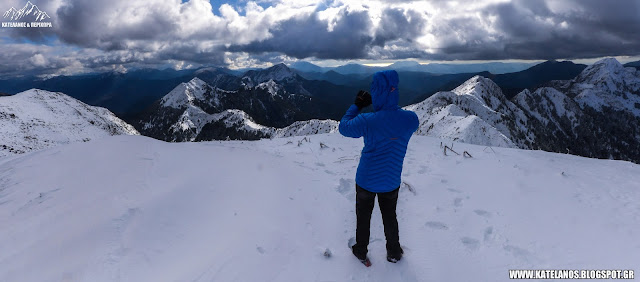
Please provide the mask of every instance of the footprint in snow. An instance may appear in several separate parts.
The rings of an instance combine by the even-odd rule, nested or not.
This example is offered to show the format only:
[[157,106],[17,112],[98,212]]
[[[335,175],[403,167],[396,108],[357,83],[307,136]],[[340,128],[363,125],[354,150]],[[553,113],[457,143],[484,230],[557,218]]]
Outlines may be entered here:
[[476,209],[478,210],[474,210],[474,214],[475,213],[480,216],[488,218],[492,216],[492,215],[490,212],[483,210]]
[[462,207],[463,203],[461,202],[463,202],[463,198],[458,197],[460,198],[455,198],[454,201],[454,206],[458,207]]
[[463,245],[469,250],[476,250],[479,248],[480,242],[476,239],[475,239],[468,237],[463,237],[460,239]]
[[346,198],[349,200],[355,200],[355,182],[353,179],[349,179],[341,178],[339,182],[339,184],[337,188],[336,186],[336,191],[341,194]]
[[447,230],[449,229],[447,225],[441,222],[431,221],[429,221],[425,223],[425,227],[426,226],[432,229],[441,230]]
[[531,252],[519,247],[511,245],[504,245],[503,249],[518,259],[522,260],[523,261],[530,262],[535,259],[531,253]]
[[491,241],[493,238],[493,227],[489,226],[491,227],[487,227],[484,232],[484,236],[483,238],[485,242]]
[[[455,193],[462,193],[462,191],[456,189],[450,188],[446,189],[450,192]],[[442,182],[445,183],[447,182]],[[446,181],[445,179],[444,181]]]
[[117,218],[113,220],[116,229],[120,234],[124,233],[125,230],[129,228],[129,227],[133,221],[140,213],[141,212],[139,208],[129,208],[124,214]]

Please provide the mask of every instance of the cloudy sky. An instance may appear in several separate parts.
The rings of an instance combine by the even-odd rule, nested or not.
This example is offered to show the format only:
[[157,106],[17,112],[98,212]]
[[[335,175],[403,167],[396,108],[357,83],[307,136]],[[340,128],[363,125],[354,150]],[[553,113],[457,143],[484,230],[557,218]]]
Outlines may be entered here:
[[[538,60],[557,59],[589,59],[616,55],[623,60],[638,60],[640,53],[640,0],[519,0],[445,1],[307,0],[208,1],[202,0],[30,0],[51,17],[53,28],[0,28],[0,75],[9,76],[25,73],[50,74],[66,74],[139,68],[190,68],[208,65],[236,68],[269,65],[273,63],[307,60],[321,65],[340,64],[351,61],[370,63],[412,59],[423,62],[442,61]],[[26,0],[3,0],[0,9],[3,14],[12,7],[19,9],[26,5]]]

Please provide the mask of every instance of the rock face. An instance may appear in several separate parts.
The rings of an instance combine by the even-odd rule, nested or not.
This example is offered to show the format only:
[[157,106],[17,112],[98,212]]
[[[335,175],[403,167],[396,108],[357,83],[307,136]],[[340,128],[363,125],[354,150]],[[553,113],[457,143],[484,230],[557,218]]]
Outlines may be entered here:
[[90,106],[62,93],[31,89],[12,96],[0,97],[0,156],[32,151],[74,142],[88,141],[110,135],[139,135],[135,128],[121,120],[108,110],[103,108]]

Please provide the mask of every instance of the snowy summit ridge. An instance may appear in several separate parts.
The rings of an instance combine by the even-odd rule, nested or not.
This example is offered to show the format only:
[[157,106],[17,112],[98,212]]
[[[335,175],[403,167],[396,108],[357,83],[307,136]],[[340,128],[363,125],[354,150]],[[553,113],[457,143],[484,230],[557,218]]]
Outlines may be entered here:
[[0,156],[42,149],[58,145],[91,140],[113,135],[140,135],[131,125],[126,123],[104,108],[90,106],[62,93],[52,92],[36,89],[32,89],[10,96],[0,97]]
[[512,116],[520,118],[524,118],[521,112],[514,104],[507,100],[498,86],[492,80],[479,76],[475,76],[450,92],[439,92],[419,103],[405,107],[405,109],[415,111],[422,123],[415,134],[449,139],[462,142],[489,146],[510,147],[515,147],[519,144],[513,141],[513,136],[520,133],[522,128],[507,120],[505,116]]

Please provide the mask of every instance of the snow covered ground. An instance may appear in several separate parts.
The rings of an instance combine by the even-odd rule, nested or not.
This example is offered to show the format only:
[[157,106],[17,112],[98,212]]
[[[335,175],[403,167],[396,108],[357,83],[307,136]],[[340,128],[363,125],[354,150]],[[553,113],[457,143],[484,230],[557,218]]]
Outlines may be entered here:
[[[354,175],[363,141],[333,134],[254,141],[226,141],[195,143],[167,143],[141,136],[115,136],[0,159],[0,281],[508,281],[508,269],[640,269],[640,166],[628,162],[588,159],[577,156],[455,143],[454,151],[468,151],[474,158],[442,154],[440,139],[415,135],[409,145],[403,177],[407,184],[401,187],[398,209],[401,242],[405,250],[405,258],[397,264],[386,262],[383,230],[379,210],[374,210],[370,251],[373,267],[365,268],[353,257],[347,245],[355,230]],[[328,248],[332,254],[329,259],[322,255]]]

